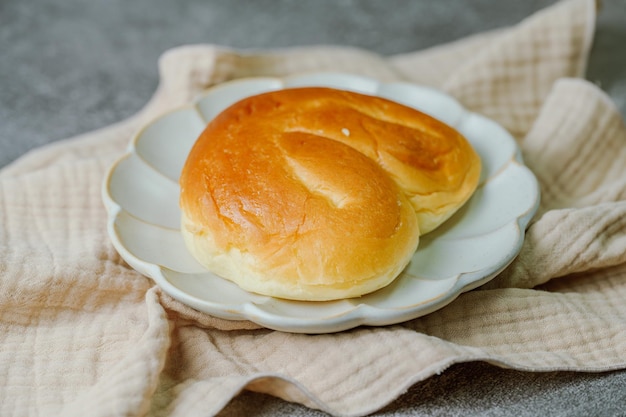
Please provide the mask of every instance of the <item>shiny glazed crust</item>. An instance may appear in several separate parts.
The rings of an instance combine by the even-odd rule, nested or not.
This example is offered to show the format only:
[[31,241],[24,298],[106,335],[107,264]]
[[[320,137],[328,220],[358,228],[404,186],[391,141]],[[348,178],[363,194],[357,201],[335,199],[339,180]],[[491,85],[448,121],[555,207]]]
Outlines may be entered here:
[[181,192],[182,232],[188,247],[197,260],[213,272],[236,283],[245,290],[276,297],[299,300],[329,300],[359,296],[376,290],[391,283],[407,265],[418,245],[419,235],[430,231],[447,219],[471,196],[477,185],[481,167],[479,158],[468,142],[454,129],[418,111],[381,98],[326,88],[295,88],[266,93],[245,99],[231,106],[210,122],[190,152],[180,179]]

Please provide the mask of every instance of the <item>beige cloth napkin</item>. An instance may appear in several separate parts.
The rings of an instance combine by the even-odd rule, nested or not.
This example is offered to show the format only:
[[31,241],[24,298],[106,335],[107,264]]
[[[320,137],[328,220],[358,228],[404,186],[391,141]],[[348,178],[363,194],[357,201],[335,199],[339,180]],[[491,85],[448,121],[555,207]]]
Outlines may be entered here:
[[[339,415],[363,415],[382,408],[415,383],[460,362],[481,360],[502,366],[531,371],[565,370],[599,371],[626,368],[626,127],[612,102],[594,85],[582,80],[594,28],[595,6],[591,0],[567,0],[541,11],[513,27],[475,36],[425,51],[387,58],[351,48],[325,47],[246,53],[205,45],[176,48],[161,57],[161,86],[143,111],[122,123],[32,152],[0,172],[0,416],[203,416],[216,414],[243,389],[267,393]],[[357,329],[331,335],[301,335],[271,331],[247,322],[226,321],[200,314],[163,294],[151,281],[130,269],[113,250],[105,231],[106,214],[99,196],[104,173],[140,126],[162,112],[188,102],[202,89],[225,80],[249,75],[278,75],[329,69],[357,73],[386,80],[404,79],[441,88],[458,98],[467,107],[499,121],[518,138],[526,161],[541,182],[542,202],[520,254],[510,267],[488,285],[463,295],[447,307],[425,317],[395,326]]]

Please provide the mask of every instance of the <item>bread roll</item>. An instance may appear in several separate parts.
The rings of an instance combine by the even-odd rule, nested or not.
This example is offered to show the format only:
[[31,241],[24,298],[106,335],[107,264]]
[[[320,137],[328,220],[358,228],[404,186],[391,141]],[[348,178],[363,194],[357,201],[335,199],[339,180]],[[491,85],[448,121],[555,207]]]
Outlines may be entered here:
[[281,298],[314,301],[356,297],[382,288],[394,280],[407,265],[416,250],[420,235],[433,229],[447,219],[471,196],[477,185],[481,167],[479,158],[468,142],[456,130],[416,110],[382,98],[327,88],[292,88],[252,96],[232,105],[210,122],[193,147],[184,166],[180,180],[181,191],[182,231],[187,246],[196,259],[211,271],[234,282],[247,291]]

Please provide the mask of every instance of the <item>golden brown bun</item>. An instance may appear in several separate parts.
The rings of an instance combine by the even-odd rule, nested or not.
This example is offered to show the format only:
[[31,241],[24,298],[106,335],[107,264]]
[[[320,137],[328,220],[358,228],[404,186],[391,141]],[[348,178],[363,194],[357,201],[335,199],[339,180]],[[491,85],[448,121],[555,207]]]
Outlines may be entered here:
[[418,111],[381,98],[325,88],[298,88],[266,93],[245,99],[231,106],[210,122],[190,152],[180,179],[181,192],[182,230],[187,246],[199,262],[215,273],[236,283],[245,290],[276,297],[300,300],[328,300],[359,296],[386,286],[397,277],[409,262],[418,244],[419,235],[430,231],[447,219],[470,197],[476,187],[480,172],[480,159],[466,140],[454,129]]

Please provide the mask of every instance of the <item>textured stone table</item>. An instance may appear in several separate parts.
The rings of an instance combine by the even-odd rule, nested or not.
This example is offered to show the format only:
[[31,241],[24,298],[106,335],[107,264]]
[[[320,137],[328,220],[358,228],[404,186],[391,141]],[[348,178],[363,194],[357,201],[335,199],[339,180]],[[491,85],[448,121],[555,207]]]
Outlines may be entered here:
[[[321,44],[349,45],[364,48],[386,55],[414,51],[460,38],[470,34],[513,24],[537,10],[551,4],[552,0],[498,2],[483,0],[412,1],[408,0],[275,1],[135,0],[131,2],[120,0],[6,0],[0,3],[0,168],[29,150],[47,143],[103,127],[132,115],[147,102],[157,85],[157,60],[161,53],[174,46],[192,43],[211,43],[240,48],[269,48]],[[385,416],[537,416],[626,416],[626,371],[592,374],[562,372],[528,373],[502,369],[482,363],[454,365],[442,374],[415,385],[397,401],[378,414]],[[606,0],[600,14],[587,77],[609,93],[626,116],[626,0]],[[253,415],[268,416],[321,416],[325,414],[261,394],[245,393],[233,400],[223,412],[225,416]]]

